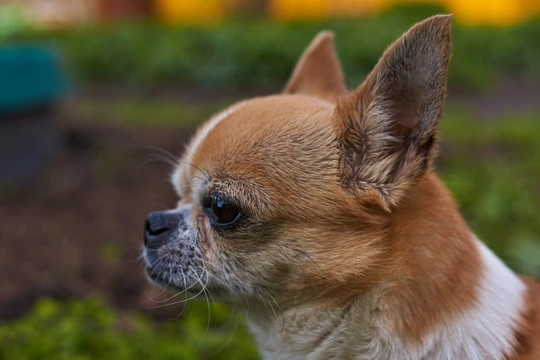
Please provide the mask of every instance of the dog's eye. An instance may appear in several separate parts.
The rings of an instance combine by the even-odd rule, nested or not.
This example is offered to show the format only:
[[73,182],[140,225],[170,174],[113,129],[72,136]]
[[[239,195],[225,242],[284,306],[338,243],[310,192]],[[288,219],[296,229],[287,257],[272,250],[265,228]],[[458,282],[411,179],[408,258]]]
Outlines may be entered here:
[[208,208],[208,214],[213,225],[220,226],[225,226],[232,225],[238,221],[241,217],[242,213],[239,207],[233,205],[227,202],[220,196],[216,196],[211,199]]

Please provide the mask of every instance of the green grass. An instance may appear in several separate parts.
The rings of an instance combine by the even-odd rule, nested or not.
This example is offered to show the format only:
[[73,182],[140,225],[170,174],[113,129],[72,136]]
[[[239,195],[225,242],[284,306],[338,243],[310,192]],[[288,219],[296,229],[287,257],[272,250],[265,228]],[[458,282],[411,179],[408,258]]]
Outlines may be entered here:
[[137,99],[129,98],[116,99],[105,101],[87,98],[76,101],[76,110],[80,118],[87,121],[98,122],[120,126],[131,126],[166,127],[182,129],[192,129],[221,109],[235,101],[232,100],[194,104],[169,100],[147,100],[141,101]]
[[[111,84],[129,87],[149,87],[166,85],[187,88],[195,85],[210,89],[226,91],[237,88],[279,88],[284,84],[300,54],[320,30],[329,29],[336,33],[337,47],[351,86],[356,86],[371,69],[387,46],[415,22],[434,14],[444,12],[442,8],[416,5],[397,7],[378,16],[353,20],[336,20],[318,23],[277,24],[264,19],[234,19],[214,29],[176,28],[147,23],[122,24],[96,28],[82,28],[65,31],[44,33],[26,32],[8,37],[4,42],[44,42],[56,47],[63,53],[69,68],[78,82],[86,84]],[[540,37],[540,18],[524,24],[507,28],[454,26],[454,52],[450,75],[451,83],[486,89],[500,75],[540,77],[540,48],[537,44]]]
[[449,111],[442,123],[442,132],[446,151],[441,155],[440,173],[461,207],[462,212],[474,232],[515,269],[529,275],[540,276],[540,181],[540,145],[538,141],[540,134],[540,114],[522,114],[506,115],[489,122],[477,122],[472,116],[458,112]]
[[33,360],[49,359],[60,360],[111,359],[118,360],[147,359],[258,359],[257,351],[242,321],[237,322],[225,306],[211,305],[211,314],[206,304],[194,303],[186,309],[187,314],[180,320],[168,321],[158,325],[139,315],[116,312],[97,299],[91,299],[63,302],[44,299],[38,302],[30,313],[23,318],[14,322],[0,325],[0,359]]

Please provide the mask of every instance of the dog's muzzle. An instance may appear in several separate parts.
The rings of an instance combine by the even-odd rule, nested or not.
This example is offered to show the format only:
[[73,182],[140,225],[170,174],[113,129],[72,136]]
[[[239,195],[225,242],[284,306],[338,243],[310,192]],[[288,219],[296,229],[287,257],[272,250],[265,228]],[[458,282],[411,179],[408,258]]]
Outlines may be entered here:
[[197,243],[196,232],[190,223],[189,218],[191,207],[185,206],[178,209],[150,213],[147,217],[144,228],[144,257],[146,264],[146,270],[150,279],[161,286],[176,289],[197,291],[206,279],[203,269],[202,253]]
[[180,226],[184,222],[182,214],[178,212],[162,211],[153,212],[148,215],[145,223],[144,232],[144,246],[150,249],[155,249],[165,244],[170,237],[173,231],[177,231]]

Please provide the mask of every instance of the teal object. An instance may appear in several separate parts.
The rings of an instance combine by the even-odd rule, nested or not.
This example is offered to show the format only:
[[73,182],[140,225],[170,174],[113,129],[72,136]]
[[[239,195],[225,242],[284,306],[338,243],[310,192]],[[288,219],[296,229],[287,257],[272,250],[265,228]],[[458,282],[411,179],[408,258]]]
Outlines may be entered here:
[[0,114],[13,112],[47,105],[60,99],[65,96],[68,90],[68,83],[63,73],[59,56],[52,50],[44,47],[20,45],[0,48]]

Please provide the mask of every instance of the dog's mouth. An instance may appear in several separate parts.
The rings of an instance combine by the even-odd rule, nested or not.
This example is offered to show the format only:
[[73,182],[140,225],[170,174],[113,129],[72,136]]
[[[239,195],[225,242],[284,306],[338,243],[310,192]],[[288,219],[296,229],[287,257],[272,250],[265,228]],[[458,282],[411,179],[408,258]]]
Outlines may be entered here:
[[146,267],[146,273],[149,280],[160,287],[165,289],[178,291],[195,295],[203,292],[207,287],[207,282],[203,274],[194,279],[184,274],[180,274],[172,270],[172,272],[168,271],[161,271],[151,267]]

